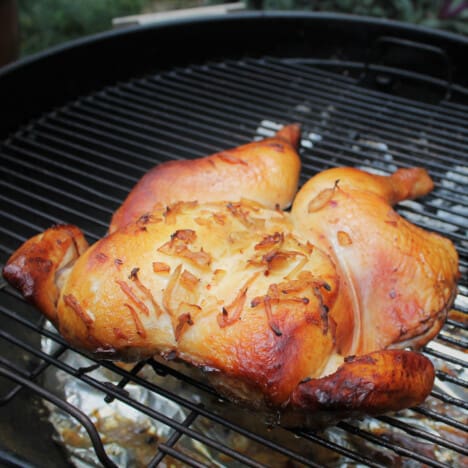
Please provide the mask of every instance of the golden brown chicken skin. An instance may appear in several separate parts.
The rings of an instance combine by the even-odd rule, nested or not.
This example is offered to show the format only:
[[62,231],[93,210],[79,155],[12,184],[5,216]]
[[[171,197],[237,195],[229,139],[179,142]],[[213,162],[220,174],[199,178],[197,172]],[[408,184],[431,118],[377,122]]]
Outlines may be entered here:
[[419,168],[401,169],[389,177],[372,175],[353,168],[336,168],[321,173],[309,180],[297,195],[292,210],[293,224],[308,240],[326,250],[334,260],[340,272],[342,296],[340,308],[353,311],[353,336],[346,342],[342,352],[352,354],[361,354],[380,349],[391,347],[418,349],[434,337],[443,325],[448,310],[452,304],[457,290],[456,283],[459,276],[457,251],[448,239],[415,226],[400,216],[391,205],[399,201],[424,195],[432,189],[433,183],[425,170]]
[[190,201],[207,202],[228,200],[234,202],[246,197],[272,209],[289,207],[297,190],[301,163],[297,152],[300,136],[300,125],[290,124],[279,130],[273,137],[224,151],[202,158],[172,161],[160,164],[145,174],[129,194],[120,208],[115,213],[110,224],[109,233],[137,219],[141,216],[152,211],[155,204],[167,205],[179,201]]

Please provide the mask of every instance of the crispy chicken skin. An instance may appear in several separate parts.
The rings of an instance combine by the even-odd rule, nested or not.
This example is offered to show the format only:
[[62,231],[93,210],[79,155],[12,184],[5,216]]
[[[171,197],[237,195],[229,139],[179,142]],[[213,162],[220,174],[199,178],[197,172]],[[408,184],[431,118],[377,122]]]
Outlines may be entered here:
[[434,371],[431,361],[419,353],[395,348],[422,346],[438,332],[454,297],[458,275],[457,253],[449,241],[409,224],[392,209],[393,202],[426,194],[433,186],[428,174],[420,169],[401,170],[389,177],[374,176],[349,167],[325,171],[312,179],[298,192],[290,213],[266,207],[256,201],[180,201],[166,206],[156,203],[152,211],[114,231],[88,248],[82,232],[72,226],[56,226],[29,240],[14,253],[4,269],[4,277],[45,314],[71,344],[100,358],[134,361],[155,355],[181,360],[204,370],[216,388],[230,399],[256,409],[279,411],[284,426],[311,427],[341,418],[365,413],[378,414],[422,403],[433,387]]
[[297,152],[300,136],[300,128],[298,124],[291,124],[279,130],[274,137],[251,143],[202,158],[164,162],[157,166],[144,175],[130,193],[122,205],[115,213],[111,221],[109,233],[137,219],[144,214],[151,211],[156,203],[166,205],[179,201],[219,201],[228,200],[234,202],[246,197],[272,209],[276,207],[285,208],[290,205],[297,190],[300,170],[300,158]]

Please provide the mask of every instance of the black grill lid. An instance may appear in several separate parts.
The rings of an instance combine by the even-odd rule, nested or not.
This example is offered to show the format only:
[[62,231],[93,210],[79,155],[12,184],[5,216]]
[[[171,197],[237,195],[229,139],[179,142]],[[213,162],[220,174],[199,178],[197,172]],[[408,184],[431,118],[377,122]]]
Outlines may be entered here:
[[[132,30],[81,42],[8,69],[0,75],[0,95],[13,91],[24,99],[15,103],[10,94],[3,112],[12,111],[12,122],[1,121],[3,134],[12,133],[1,142],[0,260],[3,264],[20,242],[55,223],[74,223],[82,228],[91,242],[104,235],[111,215],[140,176],[160,160],[201,156],[270,134],[280,125],[298,120],[304,126],[301,152],[303,167],[302,182],[318,171],[332,166],[351,165],[384,172],[414,165],[426,166],[437,184],[434,192],[421,201],[401,203],[399,211],[420,225],[451,238],[457,246],[462,274],[459,297],[443,331],[424,351],[436,362],[438,384],[425,404],[401,414],[340,423],[336,428],[320,432],[265,431],[216,401],[204,406],[174,390],[171,382],[178,382],[193,393],[218,398],[212,389],[186,372],[152,360],[126,370],[105,362],[83,367],[72,366],[64,356],[76,355],[56,333],[43,328],[39,314],[21,300],[16,292],[2,282],[0,289],[0,313],[3,324],[0,333],[0,383],[2,411],[22,413],[29,411],[16,405],[24,395],[37,395],[76,417],[91,434],[98,458],[105,464],[109,461],[90,418],[52,391],[45,378],[52,369],[61,369],[69,378],[84,382],[108,400],[117,399],[171,428],[171,436],[155,448],[151,466],[155,466],[169,455],[193,467],[204,461],[184,449],[183,440],[191,440],[242,465],[260,466],[264,456],[314,466],[343,456],[345,460],[370,466],[417,462],[433,466],[453,465],[468,455],[466,447],[466,315],[468,311],[467,255],[468,107],[463,99],[465,91],[457,73],[424,74],[419,70],[399,69],[389,56],[380,56],[380,64],[364,60],[363,45],[380,33],[403,33],[418,45],[384,42],[385,48],[410,47],[412,54],[439,53],[419,47],[423,38],[433,47],[450,46],[450,61],[458,70],[467,64],[459,62],[455,52],[468,49],[466,41],[451,35],[435,34],[389,23],[332,16],[250,15],[239,17]],[[131,397],[125,390],[133,382],[185,407],[185,420],[172,419]],[[197,37],[173,57],[166,51],[158,55],[158,64],[148,58],[156,49],[152,41],[150,54],[144,47],[148,38],[169,40],[180,34],[182,28]],[[15,446],[5,445],[25,456],[39,451],[30,447],[28,433],[15,435]],[[95,378],[92,373],[97,368],[111,369],[119,379],[112,384]],[[220,439],[200,430],[206,421],[230,435]],[[241,451],[231,434],[245,437],[259,453]],[[62,62],[63,83],[41,81]],[[264,31],[257,48],[245,38],[254,31]],[[129,54],[129,62],[122,62],[122,51],[144,50],[138,58]],[[156,384],[147,378],[149,371],[160,375],[163,382]],[[47,338],[57,344],[51,350],[39,345]],[[405,97],[416,88],[419,99]],[[36,89],[23,88],[37,78]],[[231,44],[220,61],[219,55],[226,44]],[[107,54],[120,50],[121,60]],[[107,65],[112,61],[114,70],[99,64],[99,58]],[[97,67],[83,65],[85,56]],[[340,43],[340,55],[330,53]],[[290,32],[285,44],[276,42]],[[212,51],[206,48],[213,37]]]

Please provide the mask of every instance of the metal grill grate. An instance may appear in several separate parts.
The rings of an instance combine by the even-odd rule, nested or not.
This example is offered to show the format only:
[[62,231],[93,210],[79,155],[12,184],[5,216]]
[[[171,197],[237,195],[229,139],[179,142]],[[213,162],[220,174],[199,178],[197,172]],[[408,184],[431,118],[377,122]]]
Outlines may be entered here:
[[[107,467],[119,462],[105,435],[99,435],[101,421],[46,383],[55,372],[92,390],[102,402],[117,402],[165,429],[163,438],[147,437],[144,462],[152,467],[172,460],[183,465],[308,466],[359,464],[374,466],[423,464],[429,466],[451,466],[468,461],[467,439],[466,366],[468,295],[468,193],[468,106],[445,101],[435,106],[365,88],[354,78],[319,68],[301,60],[281,60],[267,57],[191,66],[111,86],[50,112],[15,133],[0,145],[0,216],[0,259],[3,264],[18,244],[54,223],[73,223],[82,228],[91,243],[105,234],[109,218],[141,175],[160,160],[201,156],[271,134],[280,125],[299,120],[303,127],[301,154],[303,161],[302,182],[318,171],[332,166],[353,165],[380,172],[419,164],[427,168],[436,183],[435,191],[422,201],[401,203],[399,211],[414,222],[451,238],[459,249],[461,270],[460,293],[440,335],[424,350],[437,366],[437,385],[424,405],[394,415],[343,422],[322,432],[288,431],[255,423],[249,413],[240,411],[221,399],[212,388],[183,368],[151,360],[129,368],[103,362],[93,362],[67,347],[61,337],[44,326],[37,313],[3,282],[0,287],[1,349],[5,351],[0,359],[0,404],[9,405],[21,390],[28,389],[78,421],[88,433],[97,458]],[[181,409],[172,414],[141,399],[132,389],[139,388]]]

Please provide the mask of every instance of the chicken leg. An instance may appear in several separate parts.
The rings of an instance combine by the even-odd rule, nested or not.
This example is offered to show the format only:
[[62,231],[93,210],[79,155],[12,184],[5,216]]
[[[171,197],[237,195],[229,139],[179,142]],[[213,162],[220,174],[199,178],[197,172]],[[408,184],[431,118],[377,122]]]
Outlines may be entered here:
[[398,215],[391,205],[399,201],[424,195],[432,189],[433,183],[425,170],[418,168],[400,169],[389,177],[374,175],[352,168],[337,168],[322,172],[308,181],[297,195],[292,210],[293,224],[311,242],[326,250],[337,265],[341,276],[341,302],[338,306],[339,316],[351,310],[345,318],[338,318],[338,345],[344,354],[362,354],[385,348],[421,347],[437,334],[445,320],[447,312],[455,297],[458,274],[458,256],[452,243],[447,239],[417,227]]

